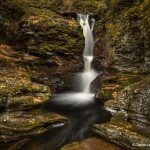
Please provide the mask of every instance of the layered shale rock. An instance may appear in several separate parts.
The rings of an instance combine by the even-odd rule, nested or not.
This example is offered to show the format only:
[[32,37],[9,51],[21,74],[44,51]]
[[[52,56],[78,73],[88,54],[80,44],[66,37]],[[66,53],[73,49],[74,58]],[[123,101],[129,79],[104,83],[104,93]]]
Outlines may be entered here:
[[46,131],[48,126],[49,126],[53,123],[60,122],[66,122],[65,118],[59,115],[52,113],[48,113],[46,114],[42,112],[40,108],[43,102],[49,99],[50,94],[50,90],[47,86],[37,83],[31,82],[29,75],[25,73],[21,70],[19,70],[9,67],[11,66],[3,67],[1,65],[0,80],[0,133],[0,140],[1,142],[5,142],[15,140],[17,140],[21,138],[29,137],[37,135]]
[[[81,56],[84,43],[81,30],[78,24],[74,18],[63,18],[63,15],[53,9],[62,3],[55,1],[37,1],[39,2],[31,1],[20,1],[14,0],[12,1],[8,0],[0,2],[0,10],[1,14],[0,19],[0,25],[4,33],[0,40],[2,44],[8,45],[12,49],[9,51],[15,53],[12,57],[16,58],[17,64],[26,69],[31,76],[32,80],[41,83],[45,84],[52,87],[52,92],[55,92],[57,88],[61,85],[63,78],[60,74],[64,74],[69,71],[72,72],[82,69]],[[7,53],[6,50],[4,47],[3,52]],[[60,7],[64,7],[61,4]]]
[[105,108],[112,113],[113,117],[109,123],[94,126],[94,132],[107,139],[128,149],[149,149],[150,138],[149,135],[150,130],[149,127],[150,122],[149,113],[150,106],[149,105],[150,98],[149,97],[150,84],[149,81],[149,72],[150,68],[149,63],[149,57],[148,53],[150,46],[149,41],[149,29],[150,23],[148,19],[150,15],[149,11],[149,1],[146,0],[142,1],[106,1],[107,9],[100,12],[103,14],[98,22],[101,26],[100,39],[97,40],[95,47],[95,51],[96,58],[94,62],[95,67],[103,69],[104,75],[103,82],[99,91],[99,97],[105,100]]
[[[149,125],[150,121],[149,114],[149,93],[150,87],[149,80],[149,76],[144,76],[132,74],[119,74],[121,75],[108,77],[107,78],[103,84],[100,93],[101,98],[105,99],[106,101],[104,105],[105,105],[106,110],[110,111],[113,116],[110,122],[105,124],[97,125],[94,126],[94,130],[93,131],[99,135],[110,140],[111,141],[128,149],[143,149],[143,146],[138,146],[138,144],[147,144],[150,142],[149,131],[150,133]],[[149,147],[145,145],[144,149],[149,149]]]
[[[150,144],[149,135],[150,131],[149,127],[150,121],[149,115],[150,109],[149,102],[150,84],[149,80],[150,66],[150,55],[149,51],[150,47],[150,15],[149,11],[150,7],[149,0],[140,1],[126,0],[103,0],[99,1],[95,0],[41,0],[36,1],[32,0],[2,0],[0,3],[0,40],[1,44],[0,53],[0,62],[2,67],[8,66],[6,73],[2,72],[1,75],[2,84],[0,107],[2,111],[1,115],[3,119],[1,123],[3,135],[7,128],[10,129],[5,134],[6,139],[10,139],[11,135],[15,134],[16,130],[13,125],[15,120],[18,121],[21,115],[25,116],[24,112],[26,109],[38,107],[44,101],[48,98],[48,87],[35,83],[36,82],[45,84],[51,87],[53,93],[63,84],[63,75],[69,72],[74,72],[83,68],[82,67],[80,56],[81,56],[84,44],[81,29],[74,19],[77,13],[94,13],[95,19],[97,20],[95,30],[97,39],[95,43],[93,64],[96,69],[103,70],[103,78],[99,79],[101,83],[99,90],[98,96],[106,101],[105,106],[107,110],[111,111],[113,116],[110,122],[106,124],[95,125],[94,132],[111,141],[128,149],[147,149],[150,147],[140,147],[135,144]],[[27,128],[23,127],[18,128],[20,133],[16,139],[22,136],[24,131],[32,128],[31,124],[21,120],[23,123],[27,124]],[[34,129],[45,124],[43,121],[34,124]],[[42,113],[39,111],[36,117],[38,121]],[[12,127],[5,125],[4,117]],[[31,111],[28,110],[29,115],[25,117],[28,121]],[[12,120],[7,120],[7,116],[12,116]],[[11,67],[16,70],[11,72]],[[18,110],[18,116],[14,113]],[[28,72],[29,76],[23,73]],[[99,82],[96,80],[96,87]],[[18,68],[22,68],[19,73]],[[25,142],[20,140],[20,143]]]

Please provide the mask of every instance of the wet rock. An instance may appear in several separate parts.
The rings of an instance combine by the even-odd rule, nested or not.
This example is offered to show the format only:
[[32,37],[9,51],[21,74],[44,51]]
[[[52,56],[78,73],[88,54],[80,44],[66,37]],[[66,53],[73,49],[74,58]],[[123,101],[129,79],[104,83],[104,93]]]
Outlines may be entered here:
[[[80,49],[77,47],[82,46],[77,43],[82,43],[79,41],[82,41],[81,37],[81,33],[78,32],[77,28],[79,28],[78,24],[75,20],[71,19],[70,20],[64,19],[60,16],[51,10],[47,10],[45,7],[41,8],[32,7],[32,10],[27,17],[27,20],[21,23],[22,38],[26,40],[25,41],[27,47],[27,51],[33,53],[34,55],[34,52],[38,51],[40,56],[44,56],[47,60],[47,58],[51,59],[49,55],[46,55],[50,52],[51,53],[55,53],[56,57],[62,54],[64,54],[68,53],[71,48],[72,54],[76,55],[80,53]],[[34,8],[34,12],[33,14],[33,10]],[[40,8],[40,12],[39,11]]]
[[8,150],[13,150],[20,149],[22,146],[23,145],[31,139],[28,138],[24,138],[26,139],[19,140],[17,143],[13,144],[6,149]]
[[[110,48],[113,50],[112,57],[108,58],[110,62],[111,60],[111,68],[113,68],[121,72],[144,73],[149,72],[149,59],[147,59],[146,51],[147,52],[149,48],[149,33],[148,29],[150,24],[148,20],[146,18],[150,15],[148,11],[149,7],[148,3],[147,1],[129,2],[125,3],[120,1],[108,1],[106,2],[107,8],[104,14],[102,10],[101,11],[102,15],[103,15],[100,19],[99,24],[102,26],[100,34],[100,40],[104,38],[102,37],[108,37],[105,40],[106,45],[110,45]],[[104,48],[104,52],[109,53],[107,46],[105,50]],[[139,17],[139,12],[142,12]],[[140,9],[141,6],[141,11]]]
[[148,77],[137,83],[127,87],[119,93],[118,97],[117,98],[117,102],[120,109],[122,109],[126,110],[130,112],[128,117],[132,120],[130,121],[134,120],[133,123],[134,125],[135,121],[137,125],[139,123],[137,122],[143,123],[143,127],[145,125],[149,126],[150,124],[150,118],[148,117],[150,113],[150,107],[149,103],[150,99],[149,98],[150,90],[150,86],[149,77]]
[[[105,102],[105,106],[113,115],[115,119],[120,112],[121,114],[118,122],[112,130],[108,130],[106,125],[102,126],[103,130],[100,134],[107,130],[106,135],[110,139],[113,132],[116,139],[111,141],[126,147],[127,144],[131,145],[131,141],[137,139],[141,142],[142,136],[144,141],[146,136],[148,136],[149,132],[149,82],[147,78],[145,82],[134,83],[146,77],[149,73],[150,67],[149,39],[150,35],[149,28],[149,9],[150,5],[148,0],[140,1],[124,1],[118,0],[108,1],[86,0],[82,1],[76,0],[55,0],[51,1],[43,0],[38,2],[26,0],[23,6],[19,1],[11,0],[13,1],[6,0],[0,3],[0,23],[2,38],[0,39],[3,43],[0,49],[0,62],[1,66],[9,66],[5,73],[0,74],[2,76],[0,94],[0,105],[1,111],[14,112],[18,109],[20,111],[38,106],[48,98],[48,90],[43,90],[47,87],[40,84],[33,83],[30,79],[25,77],[27,75],[19,76],[18,68],[29,73],[31,77],[32,81],[45,84],[51,87],[54,93],[62,82],[61,75],[69,72],[73,72],[82,69],[80,56],[82,52],[84,44],[82,33],[78,23],[72,17],[66,18],[63,16],[71,12],[76,13],[92,13],[96,14],[98,20],[95,27],[96,36],[98,35],[94,50],[94,59],[93,64],[95,68],[102,69],[105,74],[104,81],[101,86],[98,97],[110,101]],[[131,123],[137,135],[135,137],[131,130],[127,129],[120,123],[123,116],[124,124]],[[10,68],[17,68],[15,71]],[[119,141],[122,137],[124,141]],[[110,129],[113,127],[108,125]],[[25,11],[27,7],[28,12]],[[37,133],[35,129],[34,134]],[[42,132],[43,128],[39,131]],[[143,75],[140,73],[146,73]]]
[[26,54],[24,54],[23,58],[25,62],[32,62],[37,60],[39,58],[28,54],[27,52]]
[[[115,77],[108,77],[106,78],[104,83],[100,92],[100,96],[101,96],[107,100],[104,105],[107,110],[110,111],[113,116],[110,122],[106,124],[98,125],[94,126],[94,132],[95,132],[99,135],[108,139],[111,141],[128,149],[142,149],[143,147],[142,146],[138,146],[135,144],[146,144],[150,142],[149,139],[150,130],[149,125],[150,125],[149,110],[150,106],[149,105],[149,89],[150,87],[149,76],[144,76],[133,74],[122,74]],[[150,149],[148,147],[144,147],[146,149]]]
[[[1,32],[0,37],[2,38],[6,38],[6,29],[3,23],[0,23],[0,34]],[[0,39],[1,42],[3,40],[1,39]]]
[[[149,99],[149,91],[150,87],[149,82],[149,77],[148,77],[136,83],[125,87],[124,86],[123,90],[119,91],[117,95],[116,94],[116,98],[114,101],[110,101],[106,102],[106,108],[110,108],[116,110],[124,111],[124,117],[125,115],[127,119],[130,119],[130,123],[131,121],[134,126],[141,127],[138,129],[141,130],[142,123],[143,125],[143,129],[146,125],[149,130],[150,118],[148,117],[150,112]],[[139,123],[139,126],[138,125]]]
[[21,96],[7,97],[6,109],[8,109],[10,111],[24,110],[33,108],[41,105],[44,101],[48,100],[48,96],[45,96],[45,94],[41,94],[39,93],[34,95],[28,96],[29,95],[25,96]]
[[62,84],[62,87],[61,85],[58,91],[61,92],[65,92],[72,91],[72,90],[77,92],[81,91],[81,85],[78,84],[78,85],[75,83],[80,83],[79,79],[80,80],[78,77],[79,77],[77,74],[77,76],[73,73],[69,73],[65,75],[64,76]]
[[91,92],[96,93],[98,92],[98,87],[99,89],[101,82],[102,84],[103,78],[102,74],[99,74],[90,84],[90,88]]
[[109,68],[111,63],[110,61],[110,59],[111,61],[110,56],[112,57],[113,56],[112,53],[110,46],[109,48],[109,43],[106,38],[107,37],[101,37],[101,39],[96,39],[93,51],[94,58],[93,63],[94,68],[98,70],[105,70]]
[[39,109],[34,109],[36,110],[22,111],[8,112],[2,113],[0,114],[1,118],[0,120],[1,136],[0,135],[1,142],[16,140],[21,139],[19,138],[31,137],[37,135],[46,131],[48,126],[49,126],[54,123],[62,122],[65,123],[66,121],[67,120],[63,117],[54,113],[41,113],[43,112]]
[[87,139],[81,142],[75,142],[67,145],[60,149],[63,150],[123,150],[123,149],[111,144],[96,137],[92,137],[92,138]]
[[[65,2],[63,1],[39,1],[40,2],[28,1],[18,2],[14,0],[9,3],[9,0],[1,3],[0,8],[1,15],[0,16],[0,23],[1,27],[6,29],[3,37],[2,42],[8,44],[2,44],[1,48],[4,53],[1,55],[3,60],[14,65],[18,65],[22,68],[26,69],[29,74],[33,80],[40,83],[45,84],[52,87],[53,92],[55,92],[57,88],[57,82],[55,83],[55,79],[46,79],[51,73],[55,73],[61,84],[62,80],[58,72],[62,74],[71,71],[79,70],[81,68],[80,57],[84,45],[84,41],[82,37],[82,33],[76,20],[72,18],[69,19],[63,18],[61,14],[54,9],[56,6],[58,11],[61,11]],[[20,17],[14,18],[13,14],[17,16],[18,11],[22,11]],[[5,47],[10,51],[6,52]],[[58,4],[61,7],[58,10]],[[12,11],[15,13],[10,13]]]
[[127,149],[136,150],[149,150],[149,148],[148,144],[150,143],[150,139],[146,137],[142,136],[144,135],[139,134],[136,132],[129,130],[128,130],[127,126],[126,128],[121,126],[115,125],[108,123],[100,125],[95,125],[94,128],[94,132],[104,138],[106,138],[110,141],[114,143]]
[[66,122],[65,118],[59,115],[52,113],[46,113],[48,114],[43,113],[39,107],[41,106],[44,101],[48,100],[50,95],[50,88],[44,85],[32,82],[31,81],[29,75],[21,70],[14,68],[11,66],[6,66],[8,67],[1,66],[0,79],[0,109],[1,107],[0,116],[0,141],[3,142],[12,141],[27,137],[29,137],[37,135],[46,131],[48,126],[49,126],[53,123],[62,122]]
[[50,94],[50,90],[48,87],[41,84],[34,83],[30,81],[29,75],[21,71],[8,67],[1,67],[1,71],[0,76],[1,76],[0,83],[0,92],[1,106],[3,106],[4,108],[4,103],[6,109],[13,109],[13,107],[16,109],[24,109],[24,108],[28,109],[37,105],[41,104],[49,98]]

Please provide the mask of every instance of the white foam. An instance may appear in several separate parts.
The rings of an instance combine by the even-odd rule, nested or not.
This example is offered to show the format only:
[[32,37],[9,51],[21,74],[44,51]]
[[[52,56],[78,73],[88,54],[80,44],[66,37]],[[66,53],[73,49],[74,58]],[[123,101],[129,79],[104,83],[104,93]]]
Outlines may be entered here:
[[62,94],[58,94],[53,96],[55,100],[56,103],[63,104],[77,105],[81,105],[93,102],[94,100],[94,94],[90,93],[89,94],[87,93],[88,94],[82,93],[66,93]]

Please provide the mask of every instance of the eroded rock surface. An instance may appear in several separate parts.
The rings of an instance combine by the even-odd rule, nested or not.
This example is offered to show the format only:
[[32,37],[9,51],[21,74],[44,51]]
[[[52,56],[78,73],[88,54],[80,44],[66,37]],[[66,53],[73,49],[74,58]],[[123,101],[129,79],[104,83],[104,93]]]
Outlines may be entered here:
[[87,139],[81,142],[75,142],[67,145],[60,149],[63,150],[123,150],[123,149],[111,144],[100,139],[96,137],[92,137],[92,138]]
[[[100,34],[99,35],[99,39],[97,39],[94,51],[95,60],[94,61],[94,66],[103,70],[104,73],[103,82],[100,87],[99,92],[99,98],[104,99],[105,101],[105,108],[112,113],[113,117],[110,123],[95,126],[94,131],[98,134],[117,144],[122,146],[128,149],[149,149],[149,136],[150,131],[149,124],[150,124],[149,111],[150,106],[149,104],[150,100],[149,95],[150,86],[149,79],[150,75],[149,72],[150,68],[149,63],[149,55],[150,43],[149,45],[150,37],[149,30],[150,24],[149,20],[145,18],[149,18],[150,14],[148,10],[150,6],[148,0],[140,1],[122,1],[113,0],[109,1],[101,1],[106,5],[106,9],[100,11],[101,15],[98,21]],[[138,146],[138,143],[148,145],[148,146]]]
[[[150,131],[149,127],[150,121],[149,114],[150,84],[149,80],[150,66],[150,55],[149,51],[150,47],[150,25],[149,0],[140,1],[138,0],[133,1],[129,0],[124,1],[120,0],[104,0],[100,1],[94,0],[54,0],[50,1],[44,0],[33,1],[29,0],[18,1],[14,0],[5,0],[0,3],[0,40],[1,44],[0,51],[0,63],[4,66],[8,66],[6,73],[0,74],[2,77],[0,83],[2,85],[0,106],[2,112],[7,111],[2,117],[9,116],[11,111],[13,111],[12,115],[16,117],[15,111],[18,110],[19,114],[25,115],[22,111],[31,108],[35,108],[48,98],[48,87],[33,82],[42,83],[51,87],[51,91],[54,92],[63,85],[63,76],[68,72],[74,72],[82,68],[81,57],[84,44],[81,29],[74,19],[76,13],[94,13],[96,21],[95,31],[97,35],[94,51],[94,59],[93,63],[94,67],[103,71],[104,75],[99,90],[99,97],[106,100],[105,106],[113,115],[111,122],[103,125],[97,125],[93,128],[95,132],[111,141],[128,149],[143,149],[143,147],[133,146],[133,142],[144,144],[149,141],[149,135]],[[21,68],[21,72],[27,72],[31,78],[31,82],[25,75],[19,75],[18,68]],[[17,73],[12,73],[10,68],[17,68]],[[13,131],[11,130],[8,134]]]
[[6,66],[8,67],[1,66],[0,79],[0,134],[0,141],[3,142],[11,141],[16,140],[27,137],[31,137],[37,135],[46,131],[48,126],[49,126],[53,123],[62,122],[66,122],[66,119],[63,117],[54,113],[46,113],[46,114],[41,111],[41,106],[44,101],[48,100],[51,93],[49,87],[38,83],[32,82],[31,81],[29,75],[21,70],[13,68],[13,66]]
[[59,11],[62,9],[58,9],[58,12],[53,9],[59,5],[63,8],[63,3],[60,1],[37,1],[39,2],[31,1],[21,1],[19,2],[15,0],[11,1],[7,0],[0,3],[0,13],[1,11],[0,20],[0,25],[4,28],[5,36],[0,40],[3,45],[1,46],[2,60],[5,61],[9,61],[13,62],[26,70],[31,76],[32,80],[50,86],[53,93],[61,86],[63,79],[62,75],[69,71],[72,72],[79,70],[81,70],[82,66],[81,56],[84,43],[81,30],[77,21],[73,18],[64,18],[62,14]]

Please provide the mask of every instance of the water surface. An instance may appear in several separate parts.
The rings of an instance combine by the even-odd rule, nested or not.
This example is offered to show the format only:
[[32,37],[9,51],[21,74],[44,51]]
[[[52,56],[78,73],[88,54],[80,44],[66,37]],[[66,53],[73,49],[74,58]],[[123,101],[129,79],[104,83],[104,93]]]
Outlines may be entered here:
[[107,122],[109,121],[111,117],[110,113],[106,111],[101,103],[97,103],[94,99],[94,95],[92,94],[83,95],[82,93],[66,93],[62,94],[58,94],[51,97],[49,101],[46,102],[43,106],[43,110],[45,113],[48,112],[53,112],[66,116],[68,119],[68,123],[65,125],[61,123],[59,124],[54,124],[50,126],[48,131],[47,132],[42,134],[37,137],[33,138],[27,143],[23,146],[22,150],[26,149],[31,150],[56,150],[63,146],[63,145],[71,143],[77,141],[81,141],[88,138],[93,136],[92,128],[94,124]]

